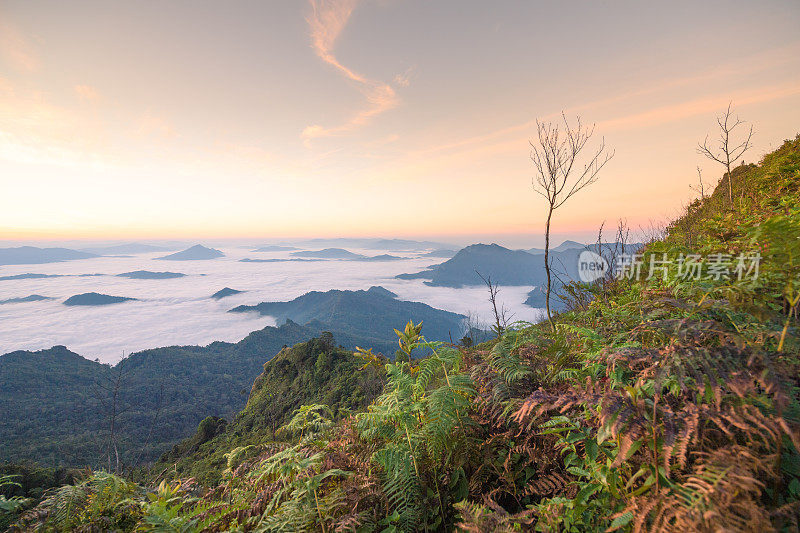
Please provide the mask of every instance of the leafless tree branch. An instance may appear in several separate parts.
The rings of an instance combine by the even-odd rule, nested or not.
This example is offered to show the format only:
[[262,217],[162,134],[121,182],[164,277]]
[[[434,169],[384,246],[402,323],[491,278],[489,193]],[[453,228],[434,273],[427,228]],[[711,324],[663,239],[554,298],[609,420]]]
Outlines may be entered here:
[[697,147],[697,152],[707,158],[725,166],[728,185],[728,197],[730,206],[733,207],[733,201],[731,165],[752,147],[753,126],[751,125],[742,141],[737,144],[732,138],[737,127],[746,124],[738,116],[734,117],[731,102],[724,113],[716,118],[719,129],[719,136],[718,143],[714,145],[710,144],[708,135]]
[[490,295],[489,300],[492,306],[493,313],[495,318],[495,324],[492,329],[494,329],[497,335],[499,336],[506,330],[513,315],[509,315],[508,311],[503,303],[498,307],[497,295],[500,290],[498,285],[492,281],[491,276],[484,277],[481,273],[476,270],[476,273],[487,286]]
[[544,259],[547,278],[546,297],[546,309],[549,322],[554,329],[550,305],[550,297],[552,286],[550,258],[549,250],[550,228],[553,212],[564,204],[579,191],[597,181],[599,172],[614,157],[614,151],[607,149],[605,141],[602,137],[598,147],[587,153],[587,145],[594,133],[595,125],[587,127],[583,124],[581,118],[577,117],[575,125],[571,125],[565,114],[562,112],[563,123],[541,122],[537,119],[537,141],[529,141],[531,148],[530,157],[536,171],[532,184],[535,192],[548,201],[548,212],[545,229],[545,250]]

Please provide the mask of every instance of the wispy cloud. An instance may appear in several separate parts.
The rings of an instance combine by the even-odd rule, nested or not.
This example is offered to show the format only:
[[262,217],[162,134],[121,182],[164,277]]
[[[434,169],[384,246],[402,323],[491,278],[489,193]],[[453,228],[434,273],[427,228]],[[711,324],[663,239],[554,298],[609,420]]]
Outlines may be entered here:
[[[591,113],[603,108],[612,108],[636,98],[659,94],[667,95],[676,90],[695,86],[694,92],[700,92],[709,81],[734,77],[751,77],[770,68],[782,68],[795,63],[800,41],[749,56],[704,72],[677,78],[660,80],[616,95],[573,105],[562,110],[569,115]],[[605,131],[646,127],[702,114],[715,114],[732,99],[738,106],[774,100],[797,94],[800,89],[797,79],[783,83],[753,87],[723,94],[718,94],[698,99],[688,99],[671,105],[655,106],[637,113],[615,112],[615,118],[597,123]],[[431,156],[442,153],[466,152],[471,153],[492,146],[502,146],[508,148],[518,149],[520,141],[525,145],[525,140],[535,126],[537,120],[531,119],[482,134],[462,138],[410,152],[414,156]],[[561,110],[553,109],[549,114],[537,117],[542,121],[560,117]]]
[[39,66],[39,59],[28,40],[22,33],[6,22],[0,21],[0,57],[13,68],[25,72],[33,72],[37,70]]
[[[366,124],[375,117],[397,106],[399,102],[396,92],[389,83],[368,78],[344,65],[338,60],[333,51],[336,41],[348,22],[359,0],[310,0],[312,11],[307,20],[309,25],[312,47],[319,58],[333,67],[348,80],[355,83],[359,91],[366,97],[367,107],[357,113],[344,123],[337,126],[327,127],[318,124],[310,125],[303,130],[302,137],[307,143],[315,138],[332,136],[350,131]],[[408,85],[408,77],[404,74],[395,79],[397,84],[404,87]]]
[[701,115],[707,115],[711,116],[723,109],[729,102],[733,101],[739,106],[754,104],[776,100],[800,94],[800,78],[785,83],[770,85],[746,91],[739,91],[698,99],[694,99],[672,105],[660,106],[641,112],[627,115],[603,121],[597,125],[604,131],[621,130],[652,127],[666,123]]
[[411,77],[414,71],[413,67],[409,67],[404,73],[398,74],[394,78],[395,84],[401,87],[408,87],[410,84]]

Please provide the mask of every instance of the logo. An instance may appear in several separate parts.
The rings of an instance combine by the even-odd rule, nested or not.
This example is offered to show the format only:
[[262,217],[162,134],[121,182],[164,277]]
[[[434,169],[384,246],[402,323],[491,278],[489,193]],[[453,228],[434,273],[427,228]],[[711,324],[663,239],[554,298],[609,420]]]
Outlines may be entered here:
[[579,256],[578,261],[578,274],[581,281],[587,283],[592,282],[605,276],[609,270],[609,266],[606,260],[601,255],[585,249]]

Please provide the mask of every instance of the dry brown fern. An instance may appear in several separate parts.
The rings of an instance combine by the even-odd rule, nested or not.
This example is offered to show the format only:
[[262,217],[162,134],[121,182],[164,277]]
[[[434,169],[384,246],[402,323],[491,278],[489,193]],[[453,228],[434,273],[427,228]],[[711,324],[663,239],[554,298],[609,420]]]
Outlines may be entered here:
[[628,506],[614,517],[630,512],[634,514],[632,525],[634,533],[653,531],[697,531],[766,532],[775,531],[770,515],[761,501],[765,482],[775,476],[773,466],[775,457],[754,455],[747,447],[735,446],[710,452],[699,452],[692,472],[673,487],[661,489],[658,493],[633,499]]

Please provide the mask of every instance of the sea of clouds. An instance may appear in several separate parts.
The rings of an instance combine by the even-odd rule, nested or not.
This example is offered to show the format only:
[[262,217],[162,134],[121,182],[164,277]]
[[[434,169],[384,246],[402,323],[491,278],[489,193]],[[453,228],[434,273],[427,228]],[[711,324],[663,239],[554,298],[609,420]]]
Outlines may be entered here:
[[[372,262],[330,260],[311,262],[277,262],[267,263],[239,262],[241,258],[265,259],[290,257],[288,252],[258,253],[239,247],[218,248],[227,255],[218,259],[199,261],[169,261],[153,260],[165,253],[141,254],[129,257],[104,257],[38,265],[10,265],[0,267],[0,277],[26,273],[57,274],[64,277],[14,280],[0,280],[0,301],[35,294],[55,298],[44,301],[0,304],[0,354],[16,350],[36,350],[62,345],[87,358],[113,364],[129,353],[148,348],[175,345],[206,345],[214,341],[237,342],[253,331],[276,323],[273,318],[252,313],[227,313],[229,309],[242,304],[252,305],[264,301],[287,301],[313,290],[347,289],[354,290],[380,285],[397,294],[400,299],[423,302],[437,308],[477,317],[484,325],[492,322],[486,287],[477,286],[458,289],[426,286],[422,280],[398,280],[393,277],[399,273],[415,272],[445,259],[419,257],[417,252],[387,252],[407,258],[398,261]],[[499,298],[517,320],[533,321],[541,318],[541,310],[533,309],[523,303],[532,287],[501,287]],[[71,296],[88,292],[130,297],[138,300],[103,306],[65,306],[62,301]],[[122,278],[115,275],[136,270],[181,272],[188,276],[174,279],[142,280]],[[246,292],[214,301],[210,296],[225,286]],[[349,248],[352,252],[376,256],[387,251]],[[79,276],[83,274],[106,274],[102,276]]]

